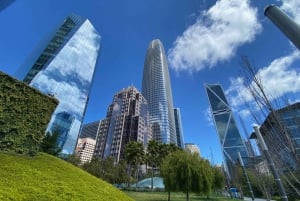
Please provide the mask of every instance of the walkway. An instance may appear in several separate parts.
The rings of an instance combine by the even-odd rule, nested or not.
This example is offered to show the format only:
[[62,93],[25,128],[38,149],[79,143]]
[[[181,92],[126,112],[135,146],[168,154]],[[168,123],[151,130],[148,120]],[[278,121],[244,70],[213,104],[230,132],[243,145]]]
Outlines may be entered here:
[[[255,198],[255,201],[267,201],[265,199],[257,198]],[[244,200],[247,201],[251,201],[253,200],[249,197],[244,197]],[[272,200],[270,201],[275,201],[273,200]]]

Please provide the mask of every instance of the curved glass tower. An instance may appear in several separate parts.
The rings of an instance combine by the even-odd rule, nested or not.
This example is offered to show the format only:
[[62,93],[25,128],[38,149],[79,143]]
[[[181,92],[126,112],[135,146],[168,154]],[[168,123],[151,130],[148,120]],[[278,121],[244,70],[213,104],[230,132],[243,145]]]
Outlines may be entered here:
[[51,133],[58,132],[59,136],[58,142],[62,149],[62,156],[65,154],[73,154],[77,140],[79,134],[87,103],[92,82],[100,45],[101,38],[89,20],[73,14],[67,17],[51,38],[51,40],[42,42],[38,51],[33,52],[33,54],[22,67],[23,74],[19,74],[19,78],[33,87],[48,95],[53,96],[59,100],[59,104],[56,109],[48,126],[47,131]]
[[150,119],[150,123],[152,126],[152,130],[154,139],[163,143],[172,143],[177,144],[177,143],[174,114],[173,109],[173,103],[171,87],[167,61],[165,54],[164,47],[159,39],[154,39],[156,40],[151,41],[147,50],[144,66],[143,78],[142,85],[142,94],[148,102],[149,113]]

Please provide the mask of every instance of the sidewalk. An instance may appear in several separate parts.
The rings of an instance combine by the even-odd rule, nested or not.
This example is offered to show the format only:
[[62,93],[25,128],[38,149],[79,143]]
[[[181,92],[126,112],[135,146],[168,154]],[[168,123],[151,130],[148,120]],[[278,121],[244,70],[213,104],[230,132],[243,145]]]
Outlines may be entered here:
[[[244,197],[244,200],[247,201],[252,201],[252,198],[248,197]],[[265,199],[257,198],[255,198],[255,201],[267,201]],[[270,200],[273,201],[275,200]]]

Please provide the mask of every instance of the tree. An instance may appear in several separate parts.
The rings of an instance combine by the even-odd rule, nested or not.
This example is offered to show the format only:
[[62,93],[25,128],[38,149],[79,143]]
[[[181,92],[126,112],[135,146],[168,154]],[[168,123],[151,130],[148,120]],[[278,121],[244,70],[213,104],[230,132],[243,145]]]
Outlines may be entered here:
[[[140,142],[132,141],[125,145],[125,158],[128,164],[128,173],[129,179],[132,175],[132,168],[134,168],[135,172],[135,177],[137,180],[138,166],[141,165],[144,161],[144,156],[145,156],[143,144]],[[129,183],[128,184],[129,186]]]
[[158,161],[158,164],[156,165],[160,166],[165,158],[170,154],[179,150],[180,150],[180,148],[174,144],[173,143],[169,144],[165,144],[159,143]]
[[77,154],[73,153],[73,154],[67,156],[66,161],[76,166],[79,166],[80,162],[81,162],[79,156]]
[[225,183],[225,177],[222,171],[218,167],[214,166],[213,169],[213,173],[214,177],[213,182],[213,186],[215,190],[218,189],[222,189],[224,187]]
[[161,172],[164,182],[165,186],[165,190],[169,192],[168,196],[168,200],[170,200],[170,191],[181,191],[186,193],[186,200],[189,201],[189,192],[202,193],[208,195],[210,192],[213,185],[213,172],[212,168],[207,160],[202,159],[196,154],[191,154],[186,152],[182,150],[177,151],[172,153],[166,157],[162,164],[161,168]]
[[61,149],[58,145],[58,141],[59,133],[57,132],[53,132],[53,134],[47,132],[41,143],[39,148],[40,150],[40,151],[56,156],[58,156],[61,151]]
[[99,178],[101,178],[102,167],[102,163],[101,159],[97,157],[93,157],[91,161],[92,162],[86,163],[85,163],[80,167],[83,169],[93,175]]
[[146,157],[146,160],[148,164],[151,168],[151,189],[153,189],[153,182],[154,172],[154,168],[158,167],[159,159],[159,146],[160,148],[158,141],[152,140],[148,142]]
[[[263,82],[261,74],[259,70],[255,67],[254,63],[249,61],[249,60],[246,56],[242,56],[240,64],[242,68],[243,72],[243,79],[250,95],[251,95],[256,105],[254,107],[259,109],[260,114],[256,114],[250,109],[252,116],[256,122],[256,123],[260,124],[259,117],[264,116],[266,119],[264,124],[267,126],[260,128],[266,133],[263,138],[273,144],[269,147],[272,152],[271,156],[274,163],[277,167],[276,167],[283,176],[285,176],[283,170],[288,168],[288,172],[292,174],[292,171],[289,166],[290,166],[287,162],[286,158],[293,157],[298,169],[300,165],[300,158],[298,153],[297,153],[295,145],[287,127],[283,122],[282,118],[276,109],[286,102],[281,100],[281,104],[279,99],[275,97],[268,91]],[[285,177],[287,183],[300,197],[300,190],[293,185],[293,180],[297,182],[299,181],[297,177],[293,176],[289,178]],[[274,134],[274,130],[276,133],[280,133],[280,135]],[[274,178],[279,182],[281,181],[277,178]],[[274,157],[279,156],[281,157]]]
[[108,157],[106,158],[101,160],[100,158],[93,158],[90,163],[86,163],[81,166],[81,168],[93,175],[106,181],[112,184],[116,184],[125,182],[127,180],[126,171],[126,166],[125,162],[121,160],[118,164],[114,164],[114,158],[112,157]]
[[113,183],[116,184],[124,183],[126,182],[128,178],[126,174],[126,162],[124,160],[120,160],[119,163],[114,166],[114,179]]

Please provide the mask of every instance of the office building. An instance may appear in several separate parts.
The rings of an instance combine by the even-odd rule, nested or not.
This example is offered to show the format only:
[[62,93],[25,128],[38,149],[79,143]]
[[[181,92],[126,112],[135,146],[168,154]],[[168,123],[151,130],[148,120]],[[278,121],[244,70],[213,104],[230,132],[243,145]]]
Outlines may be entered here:
[[[295,170],[299,169],[300,145],[300,103],[298,102],[270,113],[260,127],[260,131],[262,135],[267,146],[271,156],[276,166],[280,171]],[[256,138],[255,133],[251,134],[251,138]]]
[[224,159],[226,172],[229,178],[234,175],[235,166],[238,162],[238,152],[240,152],[242,158],[245,166],[248,166],[248,153],[235,121],[230,107],[227,101],[221,85],[217,84],[206,84],[205,87],[210,105],[211,111],[217,132],[218,133]]
[[93,139],[89,138],[79,138],[78,141],[75,152],[76,154],[80,159],[80,164],[88,163],[91,162],[93,155],[96,143],[97,142]]
[[184,149],[185,145],[184,147],[183,133],[181,119],[180,109],[178,108],[174,108],[174,112],[175,124],[176,132],[177,142],[177,146],[183,149]]
[[17,77],[25,82],[44,93],[53,96],[59,100],[59,104],[55,111],[49,124],[47,131],[53,133],[54,131],[59,132],[62,148],[61,156],[63,157],[74,152],[88,100],[89,94],[100,46],[100,37],[90,21],[79,16],[71,15],[64,20],[64,21],[49,41],[43,41],[39,47],[25,63]]
[[80,138],[90,138],[95,140],[98,134],[99,130],[99,126],[101,121],[94,121],[96,122],[87,123],[82,126],[82,129],[80,134]]
[[125,148],[126,144],[132,141],[142,142],[145,147],[147,145],[148,141],[152,139],[152,135],[148,117],[149,117],[147,101],[135,87],[130,86],[114,95],[113,102],[109,106],[107,112],[106,118],[101,121],[97,138],[95,153],[94,152],[95,157],[104,158],[111,156],[115,158],[115,163],[118,163],[120,160],[125,158]]
[[173,109],[173,103],[171,85],[167,61],[163,45],[159,39],[154,39],[156,40],[151,41],[148,47],[144,64],[143,78],[142,83],[142,95],[146,98],[149,107],[150,121],[152,128],[154,139],[162,143],[172,143],[177,144],[175,122],[174,114]]
[[185,143],[184,145],[184,149],[188,152],[192,154],[196,154],[195,153],[199,155],[200,156],[201,156],[200,153],[201,155],[199,147],[195,144],[191,143]]

